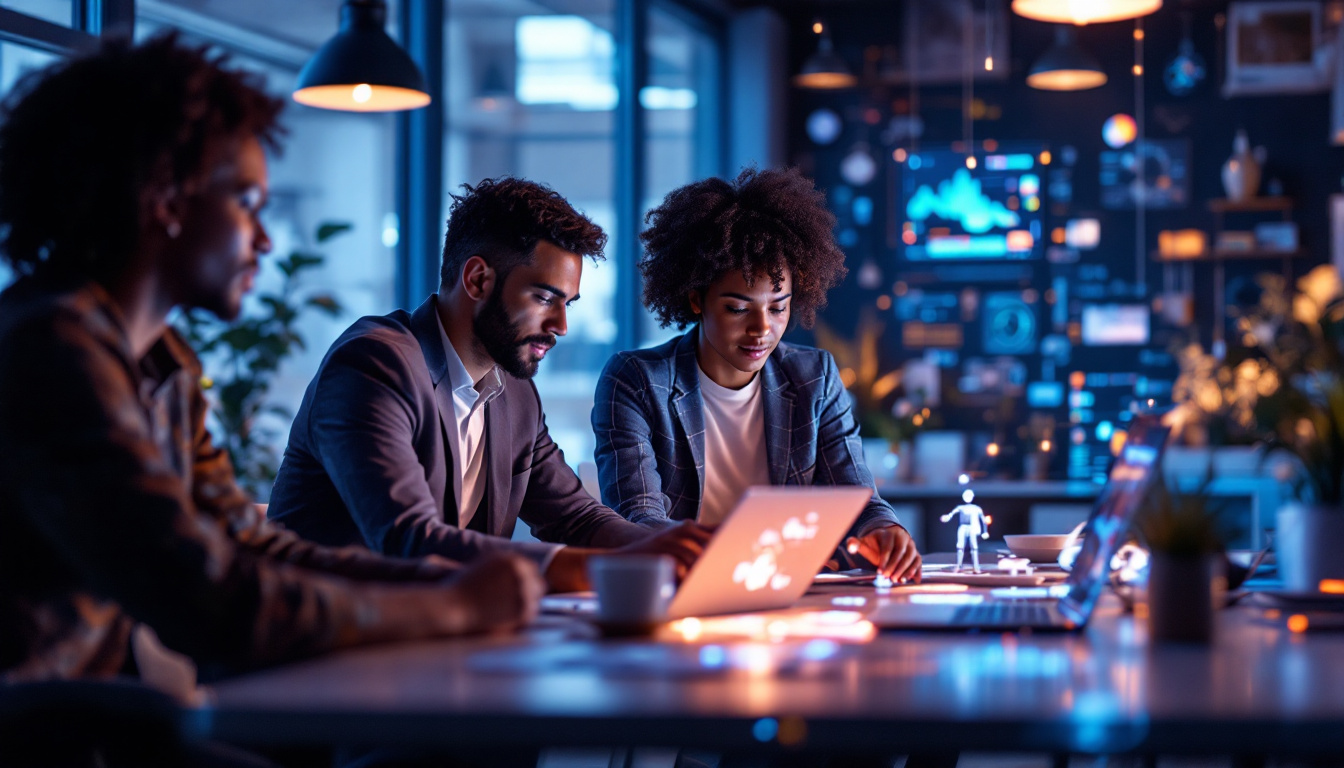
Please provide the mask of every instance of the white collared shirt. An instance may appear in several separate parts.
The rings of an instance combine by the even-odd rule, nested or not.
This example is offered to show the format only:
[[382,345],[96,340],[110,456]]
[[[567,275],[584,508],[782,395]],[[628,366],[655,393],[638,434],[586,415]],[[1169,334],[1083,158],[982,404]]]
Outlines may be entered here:
[[447,363],[447,381],[451,388],[454,420],[451,431],[455,442],[452,446],[453,486],[458,510],[459,528],[465,529],[478,509],[486,489],[485,413],[487,404],[503,391],[504,383],[501,369],[496,365],[478,382],[474,382],[443,327],[442,317],[436,312]]

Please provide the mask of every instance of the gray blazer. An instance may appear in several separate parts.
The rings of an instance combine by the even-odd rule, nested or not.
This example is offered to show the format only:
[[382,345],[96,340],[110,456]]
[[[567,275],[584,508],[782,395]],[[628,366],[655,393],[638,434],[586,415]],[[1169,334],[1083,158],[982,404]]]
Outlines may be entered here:
[[[704,487],[704,417],[696,361],[696,333],[694,329],[658,347],[617,353],[608,363],[598,383],[592,417],[596,438],[595,454],[603,500],[626,519],[654,528],[697,517]],[[771,485],[859,485],[874,488],[873,497],[851,531],[855,536],[898,521],[893,509],[877,495],[873,479],[864,461],[858,427],[832,355],[822,350],[782,342],[771,354],[761,372],[765,415],[765,436]]]
[[436,313],[436,295],[411,313],[399,310],[385,316],[360,318],[332,346],[303,397],[270,501],[268,516],[309,539],[331,545],[361,543],[380,553],[406,557],[434,554],[465,562],[486,550],[509,549],[546,561],[554,546],[508,541],[520,516],[542,541],[613,548],[646,538],[650,531],[626,521],[590,497],[549,435],[535,384],[505,376],[505,390],[486,406],[487,535],[460,527],[452,480],[450,428],[454,422],[446,359]]

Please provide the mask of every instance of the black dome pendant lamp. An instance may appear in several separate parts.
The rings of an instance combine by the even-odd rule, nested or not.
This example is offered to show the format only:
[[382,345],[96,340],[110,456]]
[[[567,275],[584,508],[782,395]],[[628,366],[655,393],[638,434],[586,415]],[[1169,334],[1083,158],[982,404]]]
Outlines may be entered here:
[[423,74],[411,57],[387,35],[385,30],[387,7],[384,0],[345,0],[341,8],[340,30],[326,42],[301,70],[293,97],[296,102],[309,106],[342,111],[377,112],[408,110],[427,106],[431,100]]

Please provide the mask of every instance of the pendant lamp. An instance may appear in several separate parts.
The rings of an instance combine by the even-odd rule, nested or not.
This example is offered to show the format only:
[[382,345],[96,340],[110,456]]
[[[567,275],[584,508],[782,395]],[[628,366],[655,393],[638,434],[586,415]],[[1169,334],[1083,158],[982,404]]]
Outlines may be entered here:
[[309,106],[342,111],[381,112],[413,109],[427,106],[431,100],[423,74],[412,58],[385,33],[387,7],[384,0],[345,0],[341,8],[340,30],[326,42],[301,70],[293,97],[296,102]]
[[1078,45],[1072,28],[1060,25],[1056,31],[1056,42],[1032,67],[1026,79],[1028,85],[1036,89],[1059,91],[1076,91],[1098,87],[1107,83],[1107,77],[1098,62]]
[[793,78],[794,85],[805,88],[818,89],[836,89],[852,87],[857,84],[857,78],[852,74],[843,58],[835,52],[828,31],[824,30],[820,33],[817,51],[805,61],[799,74]]
[[1081,25],[1132,19],[1150,14],[1162,7],[1162,0],[1013,0],[1011,5],[1012,11],[1024,17],[1040,21]]

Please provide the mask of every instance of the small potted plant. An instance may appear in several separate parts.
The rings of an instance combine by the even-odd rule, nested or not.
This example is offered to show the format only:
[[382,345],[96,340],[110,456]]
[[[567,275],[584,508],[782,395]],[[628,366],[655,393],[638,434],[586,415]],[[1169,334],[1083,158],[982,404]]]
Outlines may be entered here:
[[1208,478],[1196,489],[1187,493],[1171,489],[1158,477],[1137,521],[1139,537],[1149,549],[1148,610],[1150,637],[1154,642],[1211,642],[1216,611],[1222,605],[1226,587],[1224,533],[1221,529],[1216,510],[1210,503],[1207,492]]

